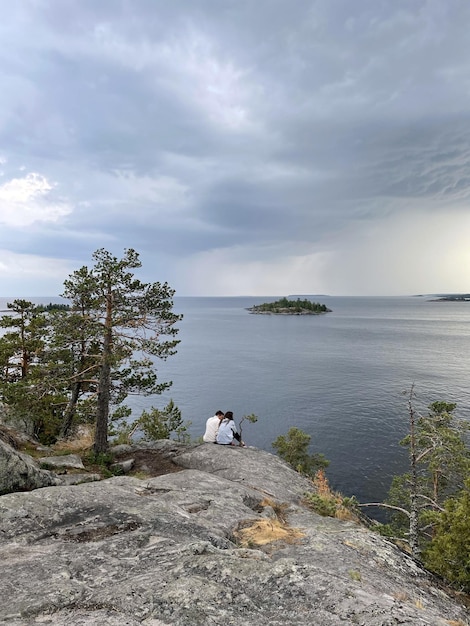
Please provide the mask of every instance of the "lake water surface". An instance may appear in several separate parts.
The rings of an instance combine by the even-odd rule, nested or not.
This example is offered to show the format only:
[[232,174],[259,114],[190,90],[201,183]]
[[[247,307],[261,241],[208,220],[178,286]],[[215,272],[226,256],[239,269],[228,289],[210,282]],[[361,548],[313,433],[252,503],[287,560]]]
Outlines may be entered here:
[[[243,435],[247,443],[269,451],[275,438],[295,425],[311,435],[311,451],[322,452],[331,461],[327,473],[333,487],[364,502],[382,500],[388,490],[392,476],[406,469],[406,451],[398,443],[408,430],[407,393],[413,383],[416,391],[416,408],[424,413],[431,402],[440,399],[457,403],[456,415],[470,420],[470,302],[432,302],[430,297],[395,297],[383,298],[318,296],[312,299],[327,305],[333,312],[319,316],[274,316],[249,314],[246,308],[278,297],[191,298],[175,297],[175,311],[185,315],[180,325],[178,354],[157,365],[161,381],[173,380],[173,387],[165,396],[158,398],[133,397],[130,402],[137,413],[151,405],[162,407],[171,397],[182,411],[184,420],[192,422],[189,431],[194,438],[202,435],[206,419],[218,409],[234,411],[236,423],[245,414],[254,413],[260,418],[257,424],[244,423]],[[61,301],[53,298],[30,298],[37,302]]]
[[311,435],[311,450],[323,453],[331,461],[327,473],[332,485],[347,495],[356,495],[361,502],[383,500],[393,475],[406,470],[406,451],[397,443],[406,434],[408,425],[407,392],[415,384],[417,409],[424,413],[431,402],[441,399],[459,404],[455,414],[470,420],[470,302],[432,302],[430,297],[377,298],[324,296],[311,298],[327,305],[333,312],[319,316],[275,316],[248,314],[246,307],[278,298],[175,298],[175,311],[185,314],[180,326],[178,354],[168,360],[160,370],[164,379],[174,380],[170,396],[182,410],[184,419],[192,421],[191,432],[194,436],[202,435],[205,419],[219,409],[233,411],[237,421],[245,414],[254,412],[260,419],[256,424],[244,423],[244,438],[248,443],[272,452],[271,441],[294,425]]

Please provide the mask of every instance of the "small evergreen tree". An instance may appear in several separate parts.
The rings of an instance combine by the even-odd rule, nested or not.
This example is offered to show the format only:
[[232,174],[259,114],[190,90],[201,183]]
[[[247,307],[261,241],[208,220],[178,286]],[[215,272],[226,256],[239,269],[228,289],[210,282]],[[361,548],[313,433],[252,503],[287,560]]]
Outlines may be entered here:
[[278,436],[272,445],[280,457],[288,463],[297,471],[308,476],[313,477],[318,470],[329,466],[329,461],[320,453],[309,454],[308,450],[310,444],[311,436],[296,427],[291,427],[286,436],[282,435]]
[[9,409],[9,415],[12,420],[21,424],[22,428],[46,444],[54,441],[61,421],[61,408],[65,402],[66,392],[63,385],[53,377],[55,365],[48,360],[48,350],[51,331],[50,318],[29,301],[18,299],[6,305],[12,312],[0,318],[0,327],[7,329],[0,339],[0,399]]
[[174,404],[171,399],[167,406],[162,410],[152,407],[150,411],[144,411],[135,424],[144,434],[144,439],[152,441],[163,439],[170,439],[173,432],[176,436],[176,440],[182,442],[187,442],[190,438],[187,430],[190,423],[184,423],[182,419],[181,412]]
[[430,404],[428,415],[420,416],[416,413],[413,403],[414,391],[412,386],[409,396],[408,404],[409,420],[409,433],[400,443],[408,448],[410,468],[408,472],[400,476],[394,477],[386,503],[367,503],[360,506],[378,506],[393,511],[390,524],[383,529],[386,534],[407,539],[414,558],[420,559],[422,550],[433,537],[436,516],[436,512],[443,512],[446,499],[458,493],[462,488],[470,467],[470,452],[466,444],[465,437],[468,426],[454,417],[453,413],[457,404],[440,401]]
[[450,582],[466,592],[470,592],[470,479],[466,481],[465,488],[455,497],[447,499],[444,511],[436,514],[434,521],[434,535],[431,541],[423,552],[423,560],[426,567],[440,575]]
[[238,432],[240,436],[240,445],[244,444],[243,443],[242,434],[242,425],[245,420],[249,421],[251,423],[255,423],[258,421],[258,417],[253,413],[247,415],[243,415],[238,425]]
[[7,308],[11,310],[11,314],[2,316],[0,320],[0,327],[7,329],[0,341],[1,346],[0,350],[2,374],[2,380],[6,382],[15,382],[27,378],[31,368],[39,363],[46,343],[47,323],[46,317],[43,313],[39,312],[34,304],[26,300],[16,299],[11,303],[7,303]]

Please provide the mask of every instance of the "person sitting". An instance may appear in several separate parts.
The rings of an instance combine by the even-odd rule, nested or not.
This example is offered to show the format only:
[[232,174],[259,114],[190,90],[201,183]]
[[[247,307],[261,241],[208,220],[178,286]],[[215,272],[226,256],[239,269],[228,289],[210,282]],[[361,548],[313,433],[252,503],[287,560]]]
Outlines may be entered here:
[[216,438],[216,443],[222,445],[237,445],[234,440],[238,441],[238,445],[243,446],[245,445],[241,440],[239,433],[237,431],[235,423],[233,419],[233,411],[227,411],[224,416],[220,423]]
[[203,436],[203,441],[210,443],[216,443],[216,438],[219,427],[220,421],[224,418],[224,414],[221,410],[217,410],[215,415],[207,419],[205,432]]

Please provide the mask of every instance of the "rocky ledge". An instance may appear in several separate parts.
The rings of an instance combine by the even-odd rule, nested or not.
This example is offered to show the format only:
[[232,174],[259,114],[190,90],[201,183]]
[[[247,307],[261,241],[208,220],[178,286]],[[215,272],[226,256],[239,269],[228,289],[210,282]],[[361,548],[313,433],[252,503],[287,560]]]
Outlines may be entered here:
[[411,625],[465,626],[468,615],[464,607],[447,594],[418,564],[383,538],[356,523],[320,517],[302,504],[302,494],[312,486],[277,457],[256,449],[204,445],[188,446],[164,440],[153,446],[181,470],[145,480],[127,476],[70,486],[54,486],[0,496],[0,623],[14,626],[40,624],[59,626],[138,626],[256,625],[266,623],[272,626],[335,626],[339,624],[373,626]]

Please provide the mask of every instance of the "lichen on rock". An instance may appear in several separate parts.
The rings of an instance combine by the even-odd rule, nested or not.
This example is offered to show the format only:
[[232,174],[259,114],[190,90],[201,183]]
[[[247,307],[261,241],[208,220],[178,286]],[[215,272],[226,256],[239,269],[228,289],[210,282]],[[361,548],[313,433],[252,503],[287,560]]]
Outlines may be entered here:
[[[302,496],[311,483],[275,456],[255,449],[202,445],[185,446],[162,441],[154,446],[182,470],[143,480],[126,475],[81,485],[48,487],[25,493],[13,493],[0,496],[0,623],[22,626],[44,623],[53,626],[103,625],[190,626],[222,625],[247,626],[268,623],[275,626],[360,624],[364,626],[419,625],[448,626],[451,622],[466,624],[467,610],[443,591],[419,565],[383,538],[356,523],[321,517],[301,504]],[[266,528],[272,524],[273,535],[265,542],[239,540],[242,528]],[[275,528],[283,528],[287,534],[274,532]]]

